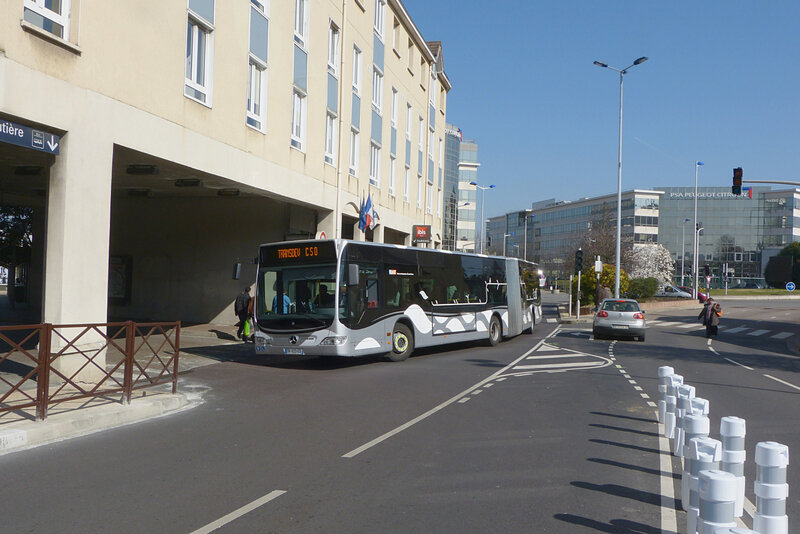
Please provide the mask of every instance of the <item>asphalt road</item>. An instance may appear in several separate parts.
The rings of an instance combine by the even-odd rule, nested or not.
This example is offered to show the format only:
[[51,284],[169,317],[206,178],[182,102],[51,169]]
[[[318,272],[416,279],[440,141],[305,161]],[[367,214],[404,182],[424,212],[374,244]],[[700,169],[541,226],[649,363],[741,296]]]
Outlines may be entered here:
[[[198,348],[225,361],[183,374],[180,389],[203,395],[204,403],[197,408],[163,418],[0,457],[5,489],[1,507],[3,532],[146,532],[150,533],[241,532],[658,532],[670,512],[683,533],[686,518],[664,494],[661,467],[664,457],[676,472],[679,464],[660,449],[653,405],[657,398],[657,367],[670,364],[711,403],[712,431],[723,414],[747,419],[748,495],[752,502],[753,452],[757,441],[774,440],[800,451],[798,358],[787,349],[787,339],[724,333],[728,329],[763,316],[760,330],[780,332],[798,328],[797,312],[789,304],[777,311],[763,303],[740,308],[725,302],[724,327],[710,348],[701,330],[660,325],[689,320],[690,311],[647,315],[653,323],[646,342],[592,340],[588,324],[568,328],[545,322],[531,335],[519,336],[497,347],[466,345],[422,352],[405,362],[296,360],[284,362],[252,355],[252,345]],[[798,499],[790,489],[790,531],[800,528]],[[790,485],[800,482],[789,466]]]

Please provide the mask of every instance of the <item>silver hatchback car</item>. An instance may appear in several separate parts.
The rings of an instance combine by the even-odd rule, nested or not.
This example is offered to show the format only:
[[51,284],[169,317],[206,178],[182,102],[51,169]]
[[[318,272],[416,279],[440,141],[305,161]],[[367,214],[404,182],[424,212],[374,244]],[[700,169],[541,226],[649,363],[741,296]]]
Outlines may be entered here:
[[596,339],[601,339],[606,336],[613,337],[633,337],[642,342],[645,341],[646,321],[637,301],[632,299],[605,299],[601,303],[594,317],[593,324],[593,334]]

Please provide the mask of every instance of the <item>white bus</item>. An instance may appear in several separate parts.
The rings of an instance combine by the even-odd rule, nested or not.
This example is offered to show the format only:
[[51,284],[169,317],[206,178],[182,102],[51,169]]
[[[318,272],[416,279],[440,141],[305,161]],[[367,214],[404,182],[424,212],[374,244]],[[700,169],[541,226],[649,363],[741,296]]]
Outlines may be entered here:
[[485,340],[495,346],[502,338],[518,335],[541,321],[541,293],[537,265],[523,260],[348,240],[314,240],[264,244],[259,249],[255,296],[255,351],[260,354],[336,356],[361,356],[384,353],[392,361],[404,361],[417,348],[474,340]]

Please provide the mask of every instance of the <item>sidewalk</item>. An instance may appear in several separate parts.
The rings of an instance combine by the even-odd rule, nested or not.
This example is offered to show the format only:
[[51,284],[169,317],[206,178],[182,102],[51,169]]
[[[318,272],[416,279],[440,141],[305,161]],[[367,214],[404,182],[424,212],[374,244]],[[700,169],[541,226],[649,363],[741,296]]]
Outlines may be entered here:
[[187,410],[202,404],[202,396],[191,388],[182,388],[182,374],[196,368],[221,362],[242,360],[253,354],[252,344],[245,344],[235,339],[236,327],[204,324],[181,327],[178,388],[176,394],[171,394],[171,383],[133,391],[130,405],[121,404],[121,395],[109,395],[60,403],[51,407],[45,421],[35,422],[35,408],[0,414],[0,455],[89,434]]

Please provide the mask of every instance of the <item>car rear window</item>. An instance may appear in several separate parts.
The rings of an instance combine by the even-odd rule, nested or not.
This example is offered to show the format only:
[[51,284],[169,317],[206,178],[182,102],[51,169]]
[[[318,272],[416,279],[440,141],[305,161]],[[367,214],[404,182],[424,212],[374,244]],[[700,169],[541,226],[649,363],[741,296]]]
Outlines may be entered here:
[[637,303],[629,301],[606,301],[603,305],[602,309],[606,311],[627,312],[634,312],[639,311],[639,307]]

